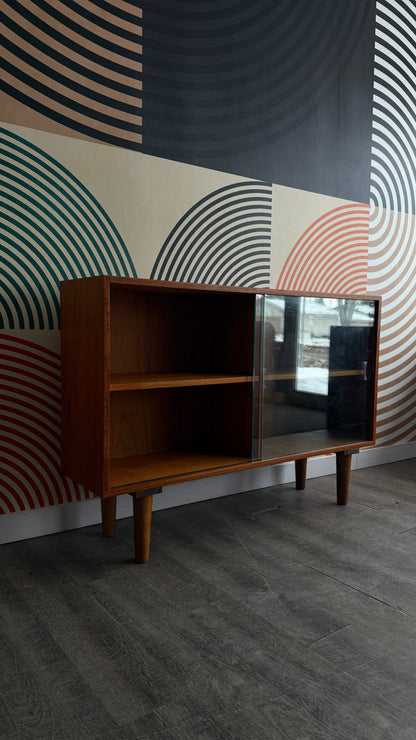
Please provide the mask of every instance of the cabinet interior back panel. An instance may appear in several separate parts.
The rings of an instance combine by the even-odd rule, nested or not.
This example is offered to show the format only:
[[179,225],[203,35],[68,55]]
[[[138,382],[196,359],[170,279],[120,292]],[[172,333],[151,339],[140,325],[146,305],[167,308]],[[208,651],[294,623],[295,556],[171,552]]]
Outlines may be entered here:
[[243,384],[119,392],[111,395],[110,457],[114,459],[131,455],[160,453],[171,450],[230,454],[251,457],[252,413],[252,383]]
[[110,365],[111,373],[215,372],[251,374],[253,370],[254,314],[255,299],[253,295],[189,294],[133,291],[113,288],[111,292],[110,327]]

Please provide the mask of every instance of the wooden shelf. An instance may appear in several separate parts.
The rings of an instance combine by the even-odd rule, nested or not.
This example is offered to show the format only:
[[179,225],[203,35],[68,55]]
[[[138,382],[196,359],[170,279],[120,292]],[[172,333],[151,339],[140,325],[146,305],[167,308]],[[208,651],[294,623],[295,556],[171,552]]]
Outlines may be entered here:
[[[258,376],[214,373],[123,373],[121,374],[112,374],[110,378],[110,391],[120,391],[159,388],[166,388],[230,384],[258,382]],[[265,381],[292,379],[296,377],[296,372],[267,373]],[[330,377],[340,377],[364,375],[364,370],[340,370],[328,372]]]
[[[284,380],[295,379],[297,375],[296,371],[286,371],[282,372],[272,372],[274,373],[267,372],[264,377],[264,380],[267,382],[277,380]],[[328,372],[328,377],[336,377],[359,376],[364,376],[364,370],[360,370],[333,370]]]
[[110,391],[120,391],[159,388],[167,388],[197,386],[216,385],[243,383],[251,383],[255,378],[251,375],[214,374],[210,373],[124,373],[122,374],[112,374],[110,378]]
[[251,458],[222,454],[218,454],[170,452],[166,452],[112,459],[109,464],[109,488],[114,489],[129,486],[134,490],[134,484],[148,481],[150,486],[152,481],[170,477],[201,472],[212,469],[250,463]]
[[264,438],[262,442],[262,459],[273,459],[293,455],[294,449],[298,453],[310,453],[319,450],[323,451],[339,447],[347,447],[353,444],[357,447],[367,445],[372,441],[359,438],[356,431],[342,433],[340,432],[335,433],[327,429],[301,432],[273,437]]

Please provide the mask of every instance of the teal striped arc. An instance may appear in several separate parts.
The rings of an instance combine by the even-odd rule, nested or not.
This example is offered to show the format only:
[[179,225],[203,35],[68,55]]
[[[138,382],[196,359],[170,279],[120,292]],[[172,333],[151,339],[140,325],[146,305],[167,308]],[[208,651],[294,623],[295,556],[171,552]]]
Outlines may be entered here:
[[2,175],[0,186],[0,251],[1,261],[0,284],[0,329],[59,329],[59,282],[63,280],[101,274],[137,277],[131,257],[117,229],[104,209],[78,178],[47,153],[23,138],[5,129],[0,129],[0,159]]

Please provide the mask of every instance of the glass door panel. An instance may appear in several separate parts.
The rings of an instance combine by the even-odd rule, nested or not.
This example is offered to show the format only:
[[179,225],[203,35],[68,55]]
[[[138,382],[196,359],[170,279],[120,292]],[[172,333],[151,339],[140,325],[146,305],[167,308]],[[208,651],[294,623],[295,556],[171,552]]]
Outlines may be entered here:
[[253,364],[253,387],[252,428],[252,460],[258,460],[261,455],[261,413],[262,403],[261,394],[263,341],[264,302],[264,295],[257,294],[255,304],[255,324],[253,354],[254,361]]
[[264,459],[288,456],[372,439],[373,393],[375,362],[375,302],[370,300],[315,297],[265,295],[262,352],[262,377],[260,419],[261,434],[260,457]]

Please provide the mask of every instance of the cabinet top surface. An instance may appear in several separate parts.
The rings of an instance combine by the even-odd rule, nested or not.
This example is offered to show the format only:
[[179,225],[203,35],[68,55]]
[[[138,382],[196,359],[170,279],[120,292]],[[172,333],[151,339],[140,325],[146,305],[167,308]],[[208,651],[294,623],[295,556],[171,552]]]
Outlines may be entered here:
[[112,286],[127,289],[140,289],[145,291],[154,292],[164,291],[168,292],[187,293],[206,292],[227,294],[270,295],[320,297],[328,297],[355,300],[368,300],[381,301],[381,296],[365,293],[335,293],[304,291],[296,291],[281,289],[247,287],[192,283],[184,283],[169,281],[162,281],[140,278],[134,278],[119,276],[100,275],[61,281],[60,286],[85,282],[101,282],[108,287]]

